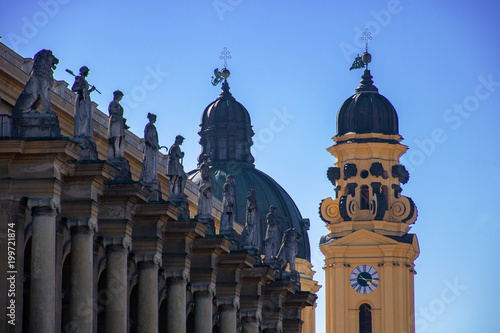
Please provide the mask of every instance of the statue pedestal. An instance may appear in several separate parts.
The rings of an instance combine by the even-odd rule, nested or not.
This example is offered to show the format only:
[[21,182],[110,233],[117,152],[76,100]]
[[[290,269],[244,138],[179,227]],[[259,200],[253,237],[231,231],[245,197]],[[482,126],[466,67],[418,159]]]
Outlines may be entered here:
[[201,217],[197,215],[196,217],[195,215],[195,219],[197,219],[201,222],[209,227],[208,231],[207,231],[206,235],[215,235],[215,224],[214,220],[211,216],[209,217]]
[[187,200],[187,196],[184,194],[180,194],[182,195],[171,195],[168,199],[168,200],[181,209],[181,213],[178,218],[180,220],[188,220],[189,218],[189,204]]
[[76,137],[72,139],[84,148],[78,159],[80,161],[86,161],[91,160],[93,161],[98,160],[98,156],[96,148],[96,144],[94,138],[90,137]]
[[119,182],[127,182],[132,181],[130,169],[130,166],[128,160],[123,157],[122,157],[118,159],[109,160],[107,161],[120,169],[120,170],[114,181]]
[[158,180],[157,180],[153,182],[147,182],[143,181],[144,184],[149,187],[153,190],[150,197],[149,196],[148,202],[151,202],[162,201],[162,197],[161,188],[160,184]]
[[57,116],[54,112],[40,113],[35,110],[24,113],[13,113],[12,117],[13,129],[12,133],[14,137],[35,138],[56,138],[61,137],[59,122]]

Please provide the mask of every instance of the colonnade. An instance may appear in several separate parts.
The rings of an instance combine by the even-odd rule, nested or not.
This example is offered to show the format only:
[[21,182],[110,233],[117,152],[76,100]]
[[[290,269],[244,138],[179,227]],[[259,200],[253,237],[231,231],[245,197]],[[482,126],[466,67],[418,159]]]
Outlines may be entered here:
[[[8,164],[8,177],[0,180],[0,188],[11,195],[0,198],[0,215],[16,225],[17,239],[16,249],[17,277],[25,275],[27,282],[16,280],[17,292],[15,297],[17,313],[16,326],[10,326],[2,314],[1,330],[19,332],[32,332],[158,332],[161,325],[168,332],[187,332],[186,319],[190,312],[194,313],[194,333],[212,333],[215,327],[221,332],[300,332],[302,308],[313,304],[316,296],[299,290],[300,282],[286,273],[280,279],[275,268],[260,263],[258,258],[246,252],[236,250],[232,241],[221,235],[207,235],[208,226],[195,219],[178,221],[181,209],[168,201],[147,202],[152,190],[141,182],[116,182],[112,180],[120,170],[105,161],[76,161],[82,148],[69,139],[51,140],[26,140],[13,139],[0,153],[0,158]],[[131,288],[137,288],[137,304],[131,305]],[[21,265],[25,258],[25,245],[31,241],[31,252],[26,255],[27,262]],[[159,310],[163,301],[166,306],[166,316],[159,316]],[[69,310],[65,310],[61,303],[63,299],[69,299]],[[69,259],[71,263],[68,275],[64,271]],[[105,273],[104,289],[98,286]],[[5,311],[8,300],[2,298],[2,307]],[[63,290],[62,283],[69,285],[69,290]],[[132,323],[131,311],[136,319]]]

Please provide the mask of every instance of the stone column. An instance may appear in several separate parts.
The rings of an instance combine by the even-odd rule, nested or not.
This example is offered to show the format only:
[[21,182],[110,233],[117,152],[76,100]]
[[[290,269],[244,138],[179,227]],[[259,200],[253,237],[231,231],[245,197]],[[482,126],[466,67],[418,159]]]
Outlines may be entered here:
[[105,333],[128,332],[128,327],[127,323],[128,315],[127,307],[128,293],[127,257],[130,249],[131,241],[130,237],[124,237],[120,239],[104,239],[104,244],[106,247],[107,257],[106,272],[107,276],[106,286],[110,299],[106,306],[105,313]]
[[158,333],[158,313],[159,309],[158,304],[158,270],[161,265],[161,257],[158,255],[153,255],[149,256],[143,256],[137,260],[138,272],[138,322],[137,329],[138,333]]
[[93,242],[94,234],[97,228],[97,223],[95,219],[71,219],[67,221],[67,225],[71,232],[71,279],[70,302],[70,326],[62,329],[78,329],[84,332],[91,332],[93,328],[93,315],[94,311],[93,306]]
[[219,333],[233,333],[237,331],[237,310],[235,306],[231,304],[228,304],[219,306]]
[[[167,318],[163,318],[160,320],[167,320],[167,333],[186,333],[186,279],[182,277],[172,277],[167,279]],[[173,317],[179,320],[172,320]]]
[[194,318],[195,316],[194,331],[196,333],[212,333],[213,327],[212,315],[212,311],[213,295],[212,290],[205,290],[203,291],[196,291],[194,294]]
[[52,197],[43,199],[28,199],[28,208],[32,210],[33,223],[32,224],[32,247],[31,280],[30,315],[30,332],[55,332],[55,316],[56,304],[55,300],[56,272],[56,218],[59,208]]

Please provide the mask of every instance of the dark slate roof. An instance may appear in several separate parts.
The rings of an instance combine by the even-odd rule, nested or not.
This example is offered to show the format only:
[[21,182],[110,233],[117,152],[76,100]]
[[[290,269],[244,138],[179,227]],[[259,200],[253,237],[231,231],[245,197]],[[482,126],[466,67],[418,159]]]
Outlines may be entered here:
[[378,93],[378,89],[373,84],[372,77],[369,70],[365,70],[361,81],[361,85],[356,88],[356,92],[344,102],[339,111],[337,117],[337,136],[341,136],[350,133],[362,134],[366,133],[399,134],[398,129],[398,117],[396,111],[388,99]]

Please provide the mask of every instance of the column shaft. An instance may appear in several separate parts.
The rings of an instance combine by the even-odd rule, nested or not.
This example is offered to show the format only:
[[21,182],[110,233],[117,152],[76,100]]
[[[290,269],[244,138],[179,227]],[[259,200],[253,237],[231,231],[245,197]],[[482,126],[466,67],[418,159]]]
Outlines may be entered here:
[[86,227],[73,227],[71,239],[71,280],[70,303],[70,323],[71,327],[77,328],[83,332],[91,332],[93,328],[93,242],[94,230]]
[[167,333],[186,333],[186,282],[184,278],[169,278],[167,281],[167,318],[163,318],[160,320],[167,320]]
[[127,305],[128,294],[127,271],[127,263],[128,249],[118,245],[111,245],[107,247],[107,261],[106,272],[107,282],[106,280],[107,291],[110,298],[106,306],[105,313],[105,333],[128,332],[127,321],[128,316]]
[[30,332],[55,332],[55,304],[56,267],[55,263],[56,255],[56,211],[50,207],[42,207],[38,206],[32,208],[33,221],[32,230],[32,247],[31,280],[30,315]]
[[212,333],[212,324],[213,326],[212,317],[212,302],[213,298],[211,293],[207,291],[199,291],[194,293],[194,310],[195,318],[194,329],[194,333]]
[[138,275],[138,333],[157,333],[158,331],[158,264],[151,262],[141,262],[137,265],[139,270]]
[[237,329],[237,313],[236,309],[234,305],[223,305],[219,307],[219,333],[235,333]]

